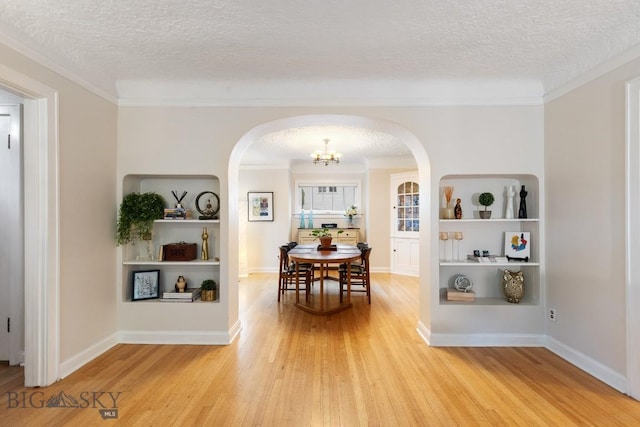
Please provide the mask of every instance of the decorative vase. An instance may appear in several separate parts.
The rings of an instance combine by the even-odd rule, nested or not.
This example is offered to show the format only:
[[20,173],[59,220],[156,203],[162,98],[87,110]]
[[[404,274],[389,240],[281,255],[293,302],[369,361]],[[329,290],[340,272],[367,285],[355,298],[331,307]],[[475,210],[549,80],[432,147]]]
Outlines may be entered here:
[[214,301],[216,298],[216,291],[214,290],[202,290],[201,293],[201,300],[204,301]]
[[331,236],[326,236],[328,237],[321,237],[319,238],[320,242],[320,247],[323,248],[328,248],[331,246],[332,238]]
[[506,189],[507,202],[505,212],[505,218],[508,219],[513,219],[514,217],[514,197],[516,193],[515,190],[515,186],[508,186]]
[[304,209],[301,213],[300,217],[300,221],[299,228],[304,229],[305,227],[305,216]]
[[450,206],[450,202],[447,207],[443,208],[442,209],[442,218],[445,219],[454,219],[454,209]]
[[348,222],[347,227],[350,228],[354,228],[353,220],[353,216],[348,216]]
[[313,218],[313,212],[312,209],[309,213],[308,224],[308,228],[312,229],[313,227],[314,229]]
[[509,303],[519,303],[524,295],[524,277],[522,271],[517,272],[513,272],[505,268],[503,276],[503,291],[506,298]]
[[492,211],[488,211],[484,210],[486,211],[479,211],[479,215],[481,219],[490,219],[491,217]]

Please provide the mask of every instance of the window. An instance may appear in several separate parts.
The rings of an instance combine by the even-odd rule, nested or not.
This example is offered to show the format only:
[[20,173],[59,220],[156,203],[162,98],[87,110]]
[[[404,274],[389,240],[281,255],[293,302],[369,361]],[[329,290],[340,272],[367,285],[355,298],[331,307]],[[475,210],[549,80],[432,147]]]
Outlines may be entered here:
[[348,206],[355,205],[360,207],[360,183],[335,184],[317,183],[304,182],[306,183],[296,183],[296,206],[299,213],[301,210],[308,211],[312,210],[318,213],[338,213],[342,214]]

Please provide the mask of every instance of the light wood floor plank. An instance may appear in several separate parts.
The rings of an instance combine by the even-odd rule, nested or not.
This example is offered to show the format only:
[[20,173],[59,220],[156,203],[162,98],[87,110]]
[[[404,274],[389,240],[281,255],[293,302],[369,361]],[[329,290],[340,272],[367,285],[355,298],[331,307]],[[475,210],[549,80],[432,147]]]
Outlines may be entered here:
[[[22,369],[0,365],[0,425],[17,426],[211,426],[538,426],[640,426],[640,403],[619,393],[543,348],[436,348],[427,346],[416,333],[418,317],[418,281],[414,278],[384,274],[373,274],[372,305],[366,303],[365,294],[353,293],[354,308],[331,316],[314,316],[294,308],[295,294],[289,293],[277,302],[277,274],[254,274],[240,283],[240,300],[243,329],[236,342],[228,346],[206,346],[118,345],[60,382],[43,389],[24,389]],[[40,393],[46,399],[61,392],[77,398],[82,392],[119,391],[118,419],[103,421],[97,408],[51,408],[11,407],[10,396]]]

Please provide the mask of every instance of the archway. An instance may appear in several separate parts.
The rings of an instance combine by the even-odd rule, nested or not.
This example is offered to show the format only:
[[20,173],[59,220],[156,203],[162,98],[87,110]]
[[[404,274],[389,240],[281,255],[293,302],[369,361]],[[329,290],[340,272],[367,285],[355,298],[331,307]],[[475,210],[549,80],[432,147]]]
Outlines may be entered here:
[[[362,116],[345,115],[315,114],[289,117],[268,122],[255,127],[247,132],[236,144],[229,159],[228,178],[229,185],[228,204],[228,218],[236,218],[239,211],[239,194],[238,189],[240,162],[245,152],[249,146],[264,135],[285,129],[312,126],[349,126],[373,130],[389,134],[401,141],[407,146],[416,160],[418,167],[420,188],[424,191],[431,191],[431,170],[429,157],[424,146],[418,138],[405,128],[398,124],[390,121]],[[427,226],[421,227],[420,236],[420,264],[421,272],[420,279],[419,330],[428,330],[430,323],[430,280],[432,267],[430,262],[432,250],[430,240],[432,231],[431,211],[429,197],[420,197],[424,204],[420,212],[420,222]],[[230,296],[230,308],[231,322],[238,317],[238,290],[236,286],[229,290]],[[227,239],[229,254],[239,254],[239,243],[237,238]],[[229,221],[228,236],[239,236],[238,220]],[[229,266],[229,278],[239,277],[238,262]],[[421,333],[426,340],[425,334]]]

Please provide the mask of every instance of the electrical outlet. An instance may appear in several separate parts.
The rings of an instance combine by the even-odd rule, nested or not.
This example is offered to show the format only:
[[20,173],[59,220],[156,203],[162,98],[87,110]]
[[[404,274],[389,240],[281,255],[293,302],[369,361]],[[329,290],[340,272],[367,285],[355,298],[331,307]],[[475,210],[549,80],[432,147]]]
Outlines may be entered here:
[[549,319],[550,321],[555,323],[557,320],[557,313],[556,309],[552,308],[550,308],[549,311]]

